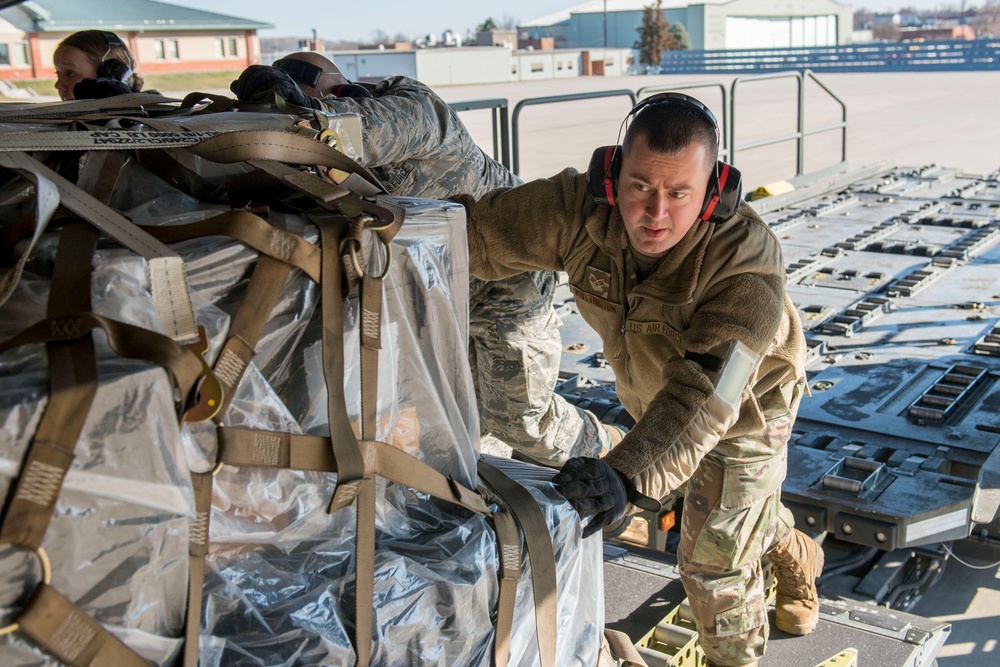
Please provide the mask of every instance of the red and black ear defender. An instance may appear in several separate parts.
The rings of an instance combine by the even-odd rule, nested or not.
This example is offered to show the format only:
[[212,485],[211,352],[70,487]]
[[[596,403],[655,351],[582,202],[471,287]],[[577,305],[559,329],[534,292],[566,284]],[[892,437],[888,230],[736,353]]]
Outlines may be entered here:
[[[714,173],[714,178],[710,180],[698,219],[718,223],[731,219],[740,204],[742,193],[742,176],[734,166],[722,161],[717,161]],[[621,167],[622,146],[602,146],[594,151],[587,171],[588,189],[593,199],[599,204],[618,205],[617,182]],[[651,96],[637,103],[626,117],[626,121],[648,106],[655,104],[681,104],[697,110],[705,116],[722,136],[715,115],[706,106],[696,99],[680,93],[668,92]]]
[[[97,70],[97,78],[108,78],[123,82],[131,86],[132,82],[133,71],[132,66],[116,58],[108,58],[105,56]],[[121,39],[113,32],[102,31],[101,33],[107,45],[109,53],[112,47],[118,47],[125,51],[125,46]]]

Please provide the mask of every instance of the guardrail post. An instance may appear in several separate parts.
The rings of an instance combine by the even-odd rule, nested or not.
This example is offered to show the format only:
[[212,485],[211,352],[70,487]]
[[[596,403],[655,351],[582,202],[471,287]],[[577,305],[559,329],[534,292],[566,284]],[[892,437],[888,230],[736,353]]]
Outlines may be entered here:
[[617,89],[615,90],[571,94],[524,99],[515,106],[512,116],[512,123],[511,141],[513,153],[513,172],[518,176],[520,172],[519,133],[519,118],[521,110],[527,106],[561,102],[583,100],[619,96],[629,96],[633,106],[637,103],[636,93],[627,89]]
[[458,101],[449,103],[450,107],[457,112],[486,109],[491,110],[493,155],[493,159],[498,161],[510,170],[509,137],[508,125],[509,121],[508,100],[504,98],[491,98],[478,100]]

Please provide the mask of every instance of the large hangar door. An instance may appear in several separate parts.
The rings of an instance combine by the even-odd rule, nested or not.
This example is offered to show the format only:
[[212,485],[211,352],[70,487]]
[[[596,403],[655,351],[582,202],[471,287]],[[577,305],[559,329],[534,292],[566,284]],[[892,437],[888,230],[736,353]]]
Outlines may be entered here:
[[828,46],[837,44],[837,17],[833,15],[825,16],[793,17],[748,17],[730,16],[726,17],[726,28],[725,49],[806,47],[813,46]]

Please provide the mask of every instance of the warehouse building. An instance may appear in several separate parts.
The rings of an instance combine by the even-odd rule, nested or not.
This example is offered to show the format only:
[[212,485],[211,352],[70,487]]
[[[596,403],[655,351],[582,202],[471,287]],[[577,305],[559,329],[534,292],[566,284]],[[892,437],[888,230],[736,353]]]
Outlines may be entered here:
[[[850,5],[830,0],[707,0],[697,3],[686,3],[681,0],[664,0],[661,5],[667,22],[683,24],[690,36],[692,49],[701,50],[830,46],[848,43],[853,27],[853,9]],[[608,47],[631,48],[636,42],[644,8],[654,4],[655,0],[594,0],[557,13],[518,25],[519,31],[530,39],[553,37],[558,48],[590,48],[604,46],[606,15]]]

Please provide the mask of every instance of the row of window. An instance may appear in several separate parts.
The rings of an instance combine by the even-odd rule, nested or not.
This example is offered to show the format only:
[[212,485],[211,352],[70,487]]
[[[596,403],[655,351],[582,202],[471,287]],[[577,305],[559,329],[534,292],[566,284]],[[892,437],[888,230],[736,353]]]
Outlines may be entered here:
[[159,39],[153,41],[153,52],[154,58],[158,60],[175,59],[180,59],[180,53],[178,40],[174,39],[165,40]]
[[29,65],[28,52],[28,44],[25,42],[16,42],[11,44],[5,43],[0,43],[0,66],[18,66],[23,67]]
[[[154,58],[158,60],[165,60],[170,59],[175,60],[180,58],[179,44],[177,39],[169,39],[165,40],[155,40],[153,44],[154,50]],[[220,58],[231,58],[239,56],[239,40],[235,37],[231,38],[217,38],[215,42],[216,57]]]
[[[0,43],[0,66],[26,67],[30,65],[29,54],[29,46],[27,42],[15,42],[11,43]],[[153,59],[158,60],[179,60],[181,56],[179,43],[178,39],[158,39],[153,41]],[[239,38],[217,38],[215,42],[217,58],[232,58],[239,57]]]
[[[542,62],[533,62],[529,64],[531,73],[536,73],[545,71],[545,64]],[[565,69],[570,70],[574,69],[574,60],[565,61]],[[556,61],[556,67],[558,71],[562,71],[564,68],[564,61]],[[512,74],[517,74],[517,65],[515,62],[512,66]]]

